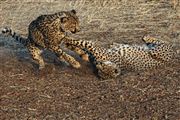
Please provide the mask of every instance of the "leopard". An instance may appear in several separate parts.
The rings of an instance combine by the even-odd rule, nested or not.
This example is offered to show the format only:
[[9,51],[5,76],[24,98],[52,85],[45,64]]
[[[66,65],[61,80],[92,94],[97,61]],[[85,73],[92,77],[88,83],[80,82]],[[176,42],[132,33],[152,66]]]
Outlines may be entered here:
[[[12,28],[8,27],[3,28],[2,33],[3,34],[8,35],[10,36],[24,45],[28,50],[34,61],[38,64],[38,68],[41,69],[45,68],[45,63],[43,59],[42,54],[43,50],[49,50],[55,53],[59,60],[65,61],[65,62],[70,64],[71,66],[75,68],[79,68],[81,66],[79,62],[73,57],[64,51],[61,45],[62,40],[63,38],[68,36],[68,32],[74,34],[80,31],[80,24],[79,19],[77,15],[76,10],[72,9],[73,10],[66,11],[62,11],[51,14],[44,14],[39,16],[29,24],[28,29],[28,37],[26,38],[16,33]],[[72,48],[75,52],[77,49],[78,54],[82,54],[82,56],[86,56],[82,50],[77,48]]]
[[142,45],[134,44],[126,44],[116,43],[114,42],[107,47],[104,47],[92,41],[81,40],[73,39],[65,40],[64,44],[69,47],[70,46],[77,47],[85,51],[89,56],[89,60],[95,68],[97,72],[97,76],[102,79],[108,79],[115,78],[121,74],[123,70],[138,71],[151,70],[168,65],[168,63],[171,63],[176,54],[176,52],[173,47],[174,46],[170,42],[166,42],[156,37],[155,37],[148,35],[144,35],[142,38],[143,43]]

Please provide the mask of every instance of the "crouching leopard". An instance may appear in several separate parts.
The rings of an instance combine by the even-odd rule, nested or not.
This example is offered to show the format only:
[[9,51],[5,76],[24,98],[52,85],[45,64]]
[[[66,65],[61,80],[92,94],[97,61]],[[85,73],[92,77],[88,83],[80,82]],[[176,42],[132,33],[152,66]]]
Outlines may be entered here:
[[109,48],[105,48],[97,45],[93,42],[91,41],[68,39],[70,40],[65,40],[65,45],[69,47],[70,46],[81,48],[83,50],[89,55],[90,61],[95,67],[96,67],[98,76],[102,78],[103,79],[114,78],[121,74],[121,70],[123,69],[136,70],[144,70],[153,69],[158,67],[163,66],[172,61],[171,61],[174,57],[176,52],[173,48],[172,44],[169,43],[148,35],[143,37],[144,44],[140,46],[141,45],[137,45],[121,44],[115,43],[111,44]]
[[[58,12],[53,14],[41,15],[34,20],[29,24],[28,31],[28,37],[26,38],[20,36],[10,28],[5,27],[2,31],[2,33],[8,35],[12,36],[13,38],[20,42],[25,46],[26,46],[32,57],[38,64],[39,65],[39,69],[45,68],[45,64],[43,59],[41,55],[43,49],[47,49],[53,52],[57,55],[60,60],[64,59],[66,62],[70,63],[73,67],[78,68],[80,67],[80,63],[74,59],[74,58],[63,51],[60,45],[62,41],[63,38],[67,36],[66,32],[76,33],[76,32],[80,31],[79,22],[79,20],[74,9],[70,11],[64,11]],[[81,50],[77,48],[75,49],[78,50],[78,54],[80,54],[79,51],[81,51],[83,55],[84,54],[82,50]]]

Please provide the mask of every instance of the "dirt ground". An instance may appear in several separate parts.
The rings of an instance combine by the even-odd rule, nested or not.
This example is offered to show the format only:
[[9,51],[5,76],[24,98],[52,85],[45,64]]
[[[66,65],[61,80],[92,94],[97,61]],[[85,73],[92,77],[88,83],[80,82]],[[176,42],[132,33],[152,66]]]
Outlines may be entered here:
[[[0,35],[0,120],[88,120],[180,120],[180,56],[178,53],[175,62],[170,66],[152,71],[146,71],[142,72],[134,71],[126,71],[120,76],[115,79],[100,80],[95,76],[89,63],[82,61],[75,54],[75,57],[80,60],[83,66],[79,69],[75,69],[57,60],[53,54],[47,51],[43,54],[47,64],[46,69],[38,72],[37,67],[32,61],[27,51],[23,46],[16,42],[11,38]],[[180,49],[180,9],[178,0],[91,0],[15,0],[0,0],[0,27],[9,26],[22,35],[27,36],[27,28],[29,23],[34,19],[41,14],[53,13],[58,11],[65,10],[76,9],[81,22],[81,32],[73,36],[82,39],[96,41],[105,46],[112,42],[135,44],[133,43],[142,44],[141,39],[143,35],[150,34],[161,38],[174,44],[178,52]]]

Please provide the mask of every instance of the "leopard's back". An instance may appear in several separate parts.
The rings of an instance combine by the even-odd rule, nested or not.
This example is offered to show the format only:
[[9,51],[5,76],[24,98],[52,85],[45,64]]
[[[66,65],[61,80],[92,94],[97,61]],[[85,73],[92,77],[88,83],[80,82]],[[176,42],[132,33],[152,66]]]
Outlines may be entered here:
[[149,50],[145,47],[146,48],[139,46],[131,46],[127,47],[119,48],[123,50],[119,50],[122,51],[124,51],[123,55],[121,51],[121,54],[123,62],[122,64],[125,66],[122,66],[126,69],[138,70],[142,70],[151,69],[157,67],[157,66],[162,64],[162,62],[152,58],[150,54],[149,55]]

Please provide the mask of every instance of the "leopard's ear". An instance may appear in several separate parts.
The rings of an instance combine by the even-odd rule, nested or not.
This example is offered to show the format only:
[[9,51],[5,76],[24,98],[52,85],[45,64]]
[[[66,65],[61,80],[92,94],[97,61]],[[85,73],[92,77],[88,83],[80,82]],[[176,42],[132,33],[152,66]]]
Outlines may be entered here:
[[72,9],[71,12],[74,14],[76,14],[76,10]]

